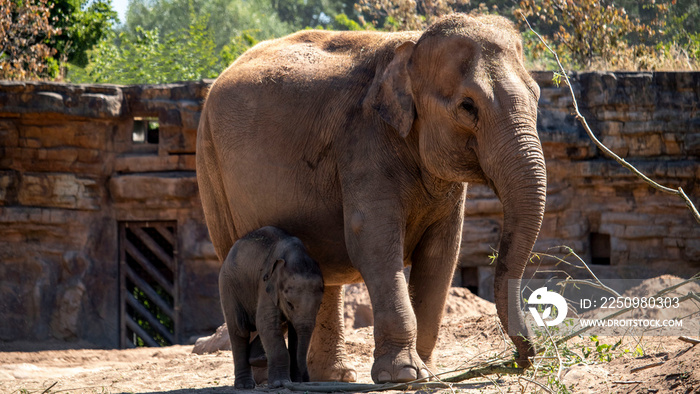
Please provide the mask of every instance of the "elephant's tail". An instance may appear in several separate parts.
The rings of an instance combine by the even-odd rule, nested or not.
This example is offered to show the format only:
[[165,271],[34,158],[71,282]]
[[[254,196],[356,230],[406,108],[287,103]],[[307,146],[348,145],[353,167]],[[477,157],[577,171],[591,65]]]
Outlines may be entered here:
[[207,101],[202,111],[197,134],[196,161],[196,170],[200,196],[210,237],[220,262],[223,262],[234,243],[239,237],[235,228],[221,172],[221,166],[212,136],[211,124]]

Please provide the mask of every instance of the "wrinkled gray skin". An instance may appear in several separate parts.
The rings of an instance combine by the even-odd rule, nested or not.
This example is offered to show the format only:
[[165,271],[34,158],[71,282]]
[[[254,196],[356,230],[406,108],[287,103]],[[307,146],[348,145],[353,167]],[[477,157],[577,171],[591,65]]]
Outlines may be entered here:
[[[540,228],[545,206],[546,177],[545,164],[536,128],[539,88],[524,67],[521,36],[506,19],[494,16],[474,17],[457,14],[442,18],[423,32],[350,32],[304,31],[280,39],[263,42],[246,52],[214,82],[203,110],[197,137],[197,174],[204,211],[212,240],[221,260],[238,237],[264,225],[280,226],[301,239],[321,266],[326,287],[309,353],[309,372],[312,380],[355,380],[356,372],[345,358],[342,316],[342,284],[365,280],[373,306],[375,347],[372,377],[377,382],[410,380],[427,375],[422,363],[431,368],[443,307],[457,261],[461,239],[467,182],[488,183],[503,203],[504,219],[495,276],[495,299],[500,320],[508,328],[520,356],[519,365],[527,366],[534,351],[518,332],[524,333],[522,313],[508,314],[508,305],[518,305],[517,285],[509,289],[509,279],[520,279]],[[404,278],[403,267],[412,265],[409,284]]]
[[[255,387],[249,360],[251,351],[249,341],[251,332],[257,331],[263,345],[268,361],[268,382],[271,388],[280,387],[291,380],[300,382],[309,380],[307,365],[307,354],[318,311],[322,300],[324,287],[322,275],[317,263],[308,254],[300,240],[275,227],[265,227],[250,233],[236,242],[225,259],[220,272],[219,283],[221,302],[231,342],[235,369],[235,389],[251,389]],[[285,344],[284,328],[288,328],[289,352]]]

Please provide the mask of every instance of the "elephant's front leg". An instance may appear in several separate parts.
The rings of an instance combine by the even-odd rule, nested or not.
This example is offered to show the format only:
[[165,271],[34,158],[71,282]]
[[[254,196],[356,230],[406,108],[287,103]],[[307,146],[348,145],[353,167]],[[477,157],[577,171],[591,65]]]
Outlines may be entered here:
[[250,365],[248,361],[249,349],[248,339],[249,335],[244,335],[247,333],[239,333],[229,325],[228,327],[229,337],[231,342],[234,365],[235,376],[234,387],[237,389],[253,389],[255,385]]
[[322,303],[316,318],[316,326],[313,333],[309,350],[308,365],[309,376],[311,381],[338,381],[353,382],[357,380],[357,373],[355,369],[346,359],[344,329],[343,286],[325,286]]
[[462,229],[463,203],[457,203],[452,213],[446,218],[433,224],[424,234],[411,257],[412,263],[409,287],[417,322],[417,347],[418,353],[428,368],[433,369],[433,353],[437,340],[445,303],[456,267],[461,240]]
[[[286,382],[290,382],[290,360],[287,347],[285,343],[284,334],[281,317],[279,312],[272,302],[262,302],[258,305],[256,324],[268,361],[267,369],[268,377],[268,385],[272,388],[282,387]],[[259,305],[261,304],[271,304],[269,305]]]
[[416,322],[403,272],[403,246],[405,222],[397,210],[396,203],[390,206],[357,208],[346,211],[346,240],[353,265],[359,270],[367,286],[372,304],[374,315],[375,358],[371,373],[374,382],[405,382],[428,376],[416,351]]

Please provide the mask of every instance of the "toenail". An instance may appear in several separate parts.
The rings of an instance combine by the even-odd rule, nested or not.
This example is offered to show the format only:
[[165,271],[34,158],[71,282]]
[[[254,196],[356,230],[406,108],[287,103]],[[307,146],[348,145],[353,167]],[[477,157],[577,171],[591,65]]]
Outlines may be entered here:
[[378,383],[383,383],[391,381],[391,376],[388,372],[384,371],[383,371],[378,374],[378,379],[377,377]]
[[357,380],[357,375],[356,371],[348,371],[344,374],[344,378],[343,381],[348,382],[356,382]]
[[405,367],[399,373],[397,377],[397,381],[403,382],[407,381],[411,381],[416,379],[416,372],[415,368]]

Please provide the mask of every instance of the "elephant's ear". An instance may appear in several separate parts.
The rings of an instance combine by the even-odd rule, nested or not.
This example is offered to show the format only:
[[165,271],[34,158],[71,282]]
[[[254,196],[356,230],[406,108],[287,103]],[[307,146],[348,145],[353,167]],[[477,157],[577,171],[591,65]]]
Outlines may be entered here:
[[[285,264],[285,260],[281,259],[277,259],[271,266],[268,272],[264,275],[263,280],[266,284],[266,292],[270,295],[274,302],[277,307],[279,304],[279,296],[278,292],[279,288],[279,280],[278,276],[280,275],[278,268]],[[277,275],[274,274],[277,272]]]
[[415,45],[414,42],[408,41],[399,46],[395,51],[395,56],[375,83],[378,82],[373,99],[372,107],[378,112],[382,119],[397,130],[402,137],[406,137],[412,127],[415,116],[415,111],[410,78],[408,74],[408,70],[407,66]]

